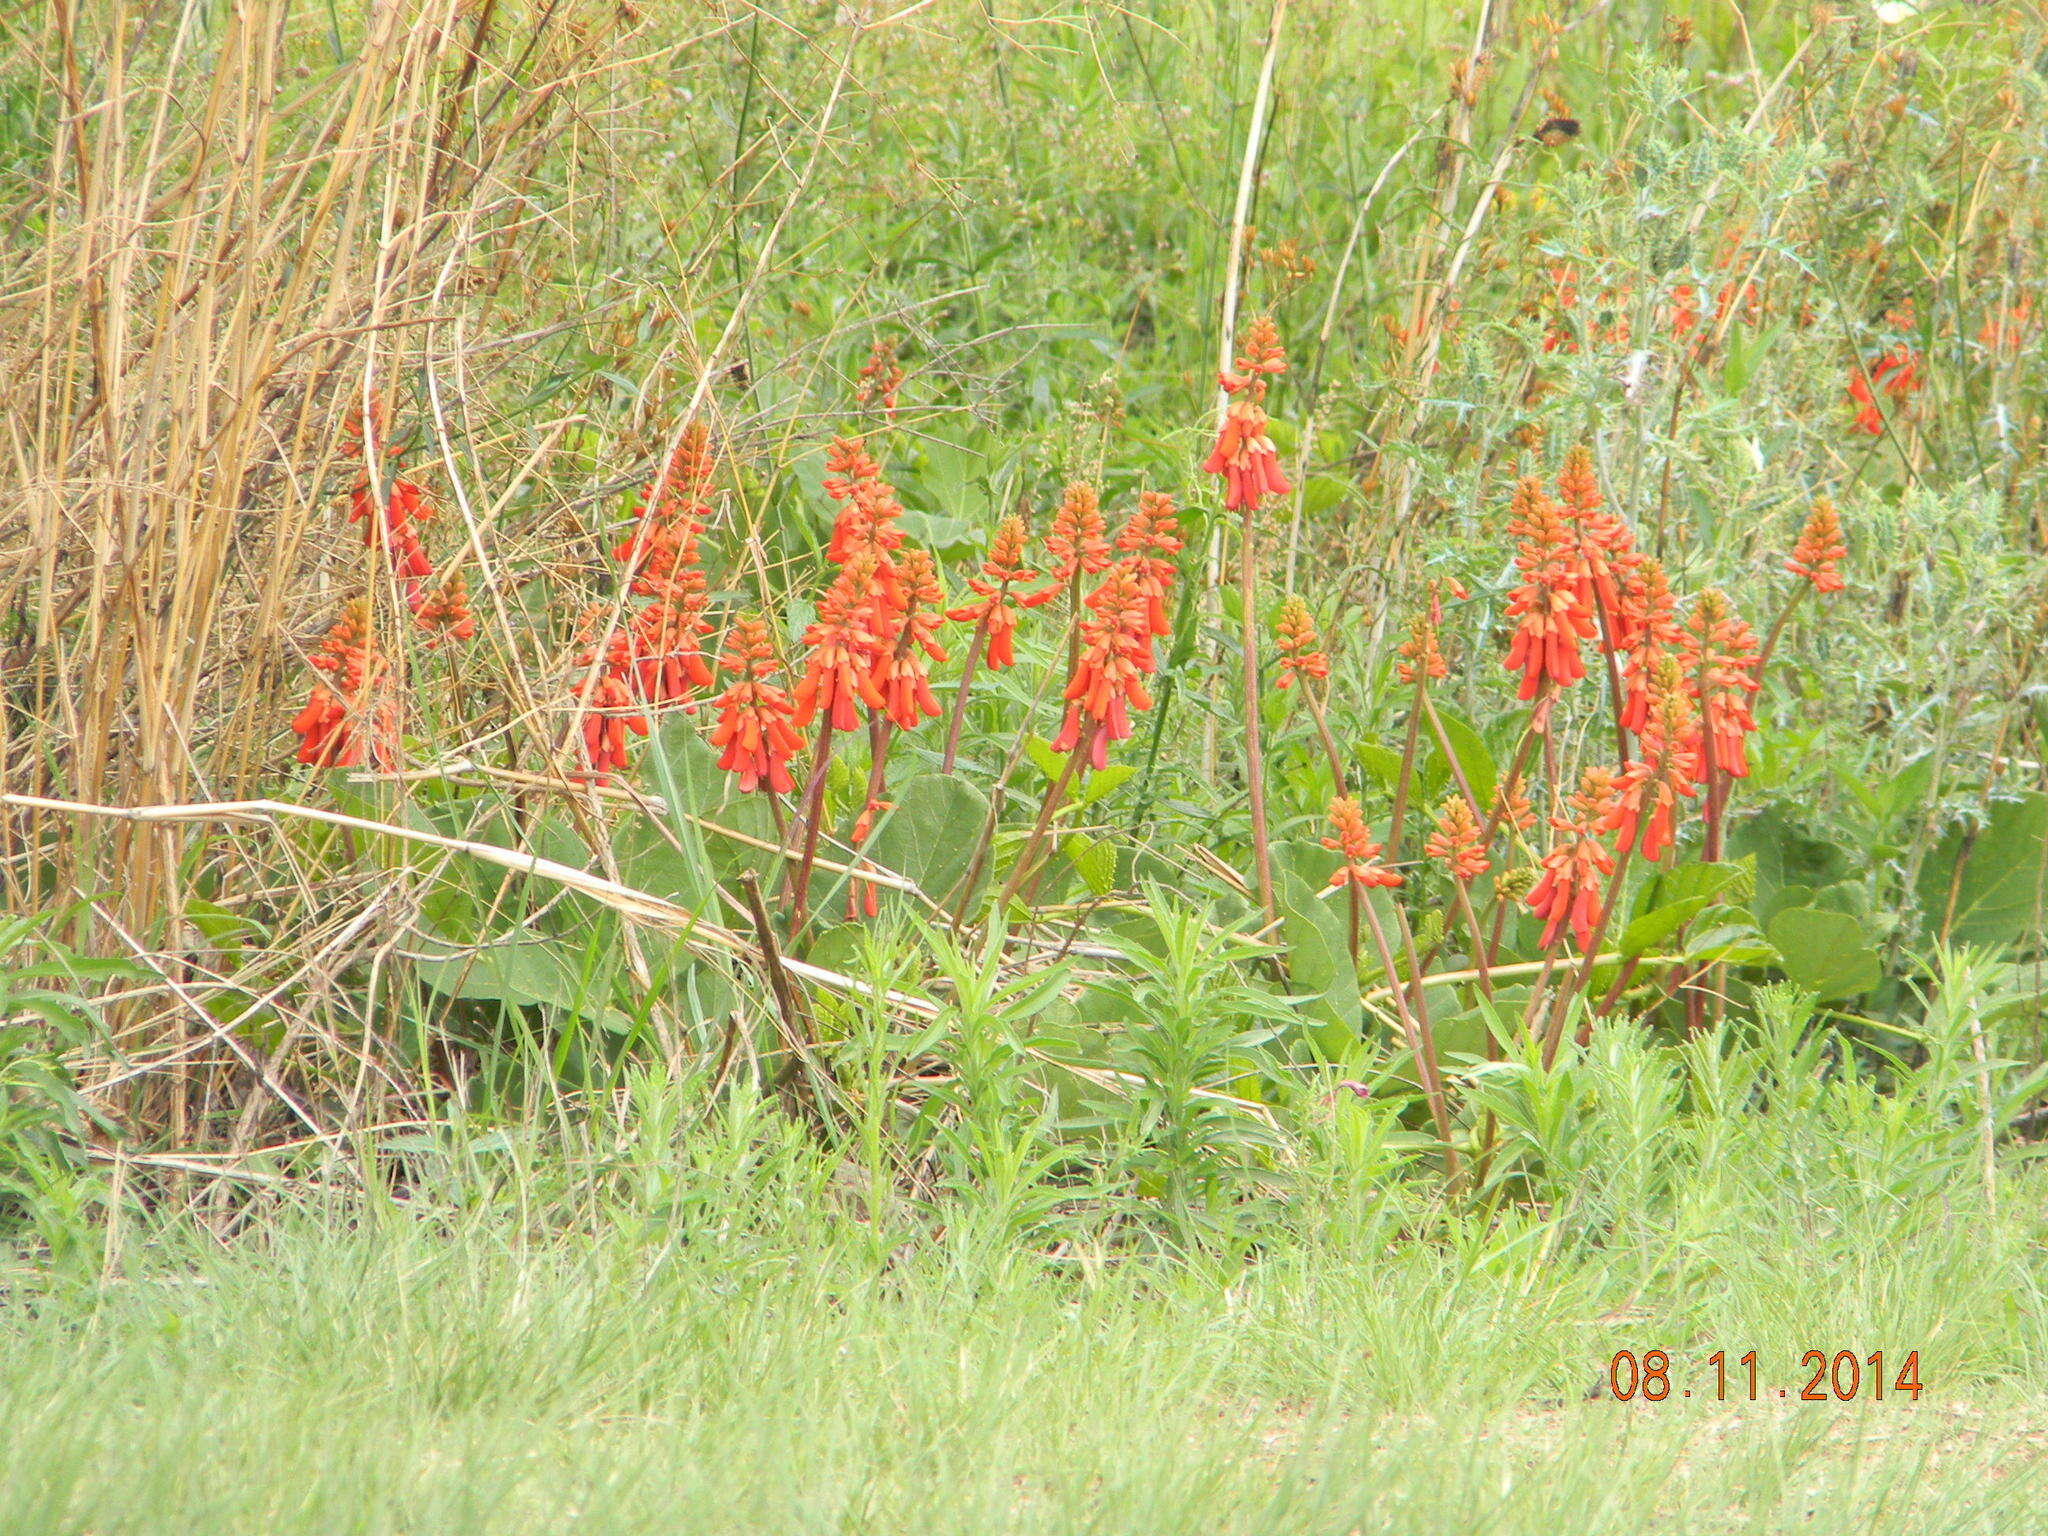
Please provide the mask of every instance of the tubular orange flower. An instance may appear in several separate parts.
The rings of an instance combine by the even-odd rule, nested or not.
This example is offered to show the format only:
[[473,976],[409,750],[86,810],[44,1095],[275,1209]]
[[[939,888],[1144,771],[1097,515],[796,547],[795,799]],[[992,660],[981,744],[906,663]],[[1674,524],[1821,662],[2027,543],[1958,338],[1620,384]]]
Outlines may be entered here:
[[1121,561],[1112,566],[1103,581],[1086,602],[1091,614],[1080,626],[1081,649],[1064,696],[1068,706],[1062,729],[1051,745],[1055,752],[1068,752],[1081,744],[1084,726],[1089,728],[1090,763],[1098,770],[1106,765],[1107,745],[1131,735],[1130,711],[1150,709],[1151,700],[1142,679],[1154,669],[1146,602],[1131,563]]
[[[706,599],[701,590],[653,600],[635,615],[627,631],[633,655],[633,671],[639,697],[655,708],[680,703],[689,714],[697,707],[690,701],[695,690],[712,685],[715,677],[702,652],[701,638],[713,628],[701,615]],[[697,583],[703,582],[701,572],[691,571]]]
[[1745,749],[1746,736],[1757,729],[1749,701],[1761,686],[1756,676],[1757,641],[1721,591],[1708,587],[1699,594],[1687,619],[1682,660],[1686,680],[1697,699],[1715,766],[1732,778],[1746,777],[1750,771]]
[[836,520],[826,557],[842,567],[864,552],[874,555],[877,579],[885,585],[894,580],[892,554],[903,542],[903,533],[893,525],[904,510],[891,485],[883,478],[880,466],[866,451],[860,438],[835,438],[827,452],[824,488],[829,497],[844,504]]
[[579,691],[584,710],[582,729],[587,759],[598,783],[604,783],[609,772],[628,767],[626,751],[628,732],[643,737],[649,734],[649,721],[638,709],[633,694],[624,677],[612,670],[587,679]]
[[803,745],[790,723],[793,705],[785,691],[764,680],[778,668],[768,626],[761,618],[749,616],[736,620],[719,665],[737,676],[716,699],[717,720],[710,738],[712,747],[721,751],[718,767],[737,776],[743,794],[765,787],[775,794],[790,794],[794,787],[786,765]]
[[426,598],[417,609],[415,617],[418,625],[430,633],[429,648],[436,647],[445,639],[466,641],[474,637],[477,628],[469,604],[465,576],[457,570],[445,579],[436,593]]
[[1846,391],[1851,402],[1859,407],[1854,418],[1854,431],[1876,437],[1883,432],[1884,417],[1872,387],[1895,402],[1902,402],[1924,385],[1917,353],[1905,343],[1899,343],[1868,361],[1866,365],[1852,368]]
[[992,669],[1005,669],[1015,664],[1013,639],[1021,610],[1042,605],[1058,592],[1056,586],[1020,595],[1012,590],[1038,580],[1039,573],[1025,564],[1027,533],[1023,518],[1012,514],[1000,522],[979,576],[969,578],[968,585],[980,600],[948,611],[948,619],[982,626],[986,637],[984,661]]
[[802,641],[812,651],[804,674],[794,690],[792,726],[803,730],[821,709],[835,731],[853,730],[859,725],[858,705],[880,711],[886,703],[873,678],[878,660],[872,615],[877,599],[874,555],[866,552],[843,568],[821,601],[815,621],[808,627]]
[[1567,686],[1585,675],[1579,642],[1597,636],[1595,617],[1581,597],[1574,536],[1557,505],[1551,501],[1534,478],[1522,480],[1515,491],[1515,516],[1510,527],[1523,538],[1516,563],[1525,578],[1508,599],[1507,616],[1520,621],[1504,665],[1524,674],[1517,696],[1524,701],[1534,699],[1546,685]]
[[1266,496],[1286,495],[1292,488],[1281,471],[1277,451],[1268,434],[1268,419],[1263,406],[1270,378],[1284,372],[1287,366],[1274,323],[1269,316],[1259,316],[1248,325],[1237,361],[1237,372],[1220,374],[1219,385],[1230,397],[1216,443],[1202,470],[1226,478],[1225,510],[1255,510]]
[[1613,775],[1601,767],[1585,769],[1580,790],[1569,799],[1570,815],[1552,817],[1552,827],[1560,834],[1542,860],[1540,879],[1525,899],[1531,911],[1546,920],[1539,946],[1549,948],[1567,923],[1582,954],[1588,949],[1600,919],[1604,896],[1603,880],[1614,873],[1614,857],[1596,835],[1598,826],[1611,810],[1616,795]]
[[1070,582],[1078,573],[1097,574],[1108,568],[1112,555],[1096,489],[1086,481],[1076,480],[1068,484],[1045,538],[1046,551],[1052,562],[1054,584]]
[[398,760],[397,708],[389,687],[389,670],[373,639],[368,602],[359,598],[345,607],[308,662],[328,677],[329,681],[315,685],[307,703],[290,725],[301,740],[296,755],[298,762],[321,768],[358,766],[362,761],[365,740],[378,767],[394,768]]
[[1661,562],[1649,555],[1638,555],[1623,580],[1622,603],[1617,628],[1625,638],[1624,696],[1621,723],[1625,730],[1640,734],[1649,718],[1651,685],[1657,660],[1679,648],[1684,637],[1675,617],[1676,609]]
[[1327,658],[1320,648],[1316,625],[1304,602],[1298,597],[1289,597],[1284,602],[1277,619],[1277,642],[1281,655],[1276,687],[1283,691],[1292,687],[1298,676],[1321,680],[1329,677],[1330,667]]
[[1625,521],[1604,509],[1590,451],[1580,444],[1569,449],[1557,482],[1563,513],[1575,536],[1574,565],[1580,604],[1595,616],[1606,615],[1606,629],[1601,638],[1603,649],[1620,650],[1627,637],[1618,635],[1617,617],[1623,610],[1621,582],[1634,557],[1632,534]]
[[1425,854],[1443,865],[1452,878],[1460,884],[1468,884],[1492,866],[1480,842],[1480,829],[1470,805],[1461,795],[1453,795],[1445,801],[1438,814],[1435,831],[1424,843]]
[[932,558],[924,549],[907,549],[901,558],[899,588],[903,606],[896,618],[896,633],[878,649],[873,684],[884,697],[884,711],[900,730],[914,730],[923,719],[941,713],[928,682],[929,662],[945,662],[948,653],[933,638],[944,617],[944,593]]
[[381,515],[377,511],[366,469],[351,491],[349,522],[363,522],[366,547],[384,550],[394,573],[402,579],[407,605],[416,611],[423,600],[423,583],[434,571],[414,524],[430,519],[433,512],[418,484],[402,475],[393,479]]
[[1174,558],[1184,547],[1178,529],[1175,503],[1168,493],[1147,491],[1140,494],[1138,507],[1117,537],[1116,548],[1126,554],[1136,574],[1140,588],[1147,601],[1148,625],[1153,638],[1167,638],[1172,631],[1164,602],[1179,568]]
[[1337,796],[1329,803],[1328,818],[1332,833],[1321,840],[1324,847],[1341,853],[1343,861],[1327,883],[1334,888],[1355,885],[1362,888],[1392,888],[1402,885],[1403,877],[1383,864],[1379,858],[1383,848],[1373,838],[1358,803],[1350,797]]
[[1838,568],[1847,551],[1835,506],[1827,497],[1817,497],[1796,544],[1784,567],[1786,571],[1809,582],[1816,593],[1824,594],[1844,589],[1844,583]]
[[1618,782],[1616,797],[1598,823],[1598,830],[1615,832],[1618,853],[1634,847],[1640,830],[1640,856],[1655,863],[1674,840],[1673,818],[1679,797],[1696,797],[1699,772],[1697,723],[1677,660],[1666,655],[1657,662],[1653,683],[1651,714],[1641,734],[1642,760],[1631,763]]

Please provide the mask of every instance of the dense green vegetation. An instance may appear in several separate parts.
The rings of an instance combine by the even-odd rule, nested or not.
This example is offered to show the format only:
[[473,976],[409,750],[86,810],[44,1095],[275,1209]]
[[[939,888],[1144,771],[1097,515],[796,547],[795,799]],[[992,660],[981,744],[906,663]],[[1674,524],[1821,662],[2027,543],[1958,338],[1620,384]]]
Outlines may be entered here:
[[[0,24],[0,1156],[0,1526],[9,1531],[360,1530],[2029,1530],[2042,1443],[2043,917],[2048,861],[2041,166],[2048,23],[2026,6],[1386,8],[1323,0],[1131,5],[418,3],[124,9],[72,0]],[[1915,1362],[1921,1388],[1799,1402],[1805,1352]],[[1685,1400],[1597,1392],[1616,1351],[1666,1350]],[[1714,1350],[1759,1355],[1762,1400],[1705,1387]]]

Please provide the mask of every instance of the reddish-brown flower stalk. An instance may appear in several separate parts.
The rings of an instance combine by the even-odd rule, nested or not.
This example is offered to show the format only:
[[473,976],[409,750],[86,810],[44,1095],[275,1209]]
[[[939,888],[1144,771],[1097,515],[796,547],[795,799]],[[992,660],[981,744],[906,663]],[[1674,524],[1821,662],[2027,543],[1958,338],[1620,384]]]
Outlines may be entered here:
[[1051,746],[1059,753],[1086,747],[1092,768],[1105,767],[1108,745],[1131,735],[1130,711],[1148,709],[1152,703],[1143,681],[1154,669],[1147,603],[1132,563],[1122,560],[1114,565],[1085,604],[1091,615],[1081,625],[1081,651],[1064,694],[1067,706],[1064,724]]
[[1660,657],[1652,685],[1650,717],[1640,734],[1643,758],[1630,764],[1618,781],[1614,802],[1600,821],[1598,830],[1615,832],[1618,852],[1637,851],[1647,862],[1656,862],[1675,839],[1673,821],[1678,799],[1696,797],[1699,772],[1697,723],[1677,658]]
[[435,593],[425,598],[414,615],[419,627],[429,632],[428,647],[433,648],[448,639],[466,641],[473,638],[476,632],[475,619],[470,609],[465,576],[456,570],[446,578]]
[[1816,499],[1784,569],[1809,583],[1815,593],[1824,594],[1844,589],[1838,566],[1847,553],[1837,512],[1832,502],[1825,496]]
[[389,669],[373,638],[368,601],[360,599],[348,604],[308,661],[329,680],[315,685],[307,703],[290,725],[301,740],[296,755],[298,762],[322,768],[359,766],[367,743],[372,760],[381,768],[394,768],[398,760],[397,706],[390,685]]
[[1137,576],[1139,588],[1146,599],[1149,631],[1153,639],[1169,638],[1172,629],[1165,602],[1178,571],[1176,557],[1185,546],[1179,535],[1175,503],[1167,493],[1147,491],[1140,494],[1138,507],[1119,534],[1114,546],[1126,556]]
[[1013,640],[1022,610],[1042,605],[1059,591],[1055,584],[1033,593],[1019,591],[1039,579],[1039,573],[1026,564],[1028,535],[1023,518],[1014,514],[1001,521],[979,575],[969,578],[968,585],[979,600],[948,611],[947,618],[976,625],[965,655],[962,677],[955,694],[941,772],[950,773],[955,763],[968,696],[978,663],[985,661],[991,670],[1002,670],[1015,665]]
[[1879,436],[1884,430],[1884,415],[1877,398],[1880,393],[1897,404],[1903,402],[1924,385],[1919,355],[1903,341],[1868,360],[1852,366],[1847,385],[1847,394],[1851,403],[1858,407],[1853,422],[1854,430],[1870,436]]
[[1289,597],[1283,603],[1276,622],[1277,644],[1280,655],[1276,688],[1281,691],[1290,690],[1299,676],[1317,680],[1327,679],[1330,673],[1329,662],[1322,650],[1316,625],[1304,602],[1298,597]]
[[1215,446],[1202,468],[1226,481],[1225,510],[1240,511],[1240,576],[1242,688],[1248,794],[1256,878],[1261,905],[1269,923],[1279,917],[1272,876],[1260,730],[1256,561],[1257,547],[1256,512],[1268,497],[1285,495],[1293,488],[1281,472],[1277,450],[1270,437],[1264,404],[1271,379],[1286,370],[1287,362],[1272,318],[1260,315],[1248,324],[1236,362],[1238,371],[1219,375],[1219,385],[1228,397]]
[[1527,906],[1545,922],[1539,945],[1547,950],[1567,925],[1582,952],[1588,952],[1601,916],[1604,878],[1614,872],[1614,857],[1599,839],[1599,827],[1612,808],[1615,792],[1614,776],[1603,767],[1585,769],[1580,790],[1569,798],[1569,814],[1550,818],[1558,836],[1542,861],[1542,874],[1526,898]]
[[1585,676],[1579,644],[1598,635],[1594,614],[1583,598],[1576,539],[1570,524],[1533,477],[1517,485],[1511,530],[1521,538],[1516,564],[1524,579],[1510,596],[1506,616],[1520,620],[1504,665],[1524,674],[1517,696],[1527,702],[1548,687],[1564,687]]
[[1491,863],[1482,844],[1478,822],[1470,805],[1460,794],[1446,798],[1438,814],[1435,830],[1424,844],[1424,854],[1443,865],[1447,874],[1459,885],[1466,885],[1491,868]]
[[878,403],[886,416],[893,419],[898,409],[898,392],[905,376],[897,357],[897,341],[893,338],[877,337],[872,341],[868,361],[859,370],[855,398],[861,404]]
[[742,793],[765,789],[773,794],[789,794],[794,787],[786,766],[803,744],[789,722],[794,707],[785,691],[765,681],[779,667],[767,624],[761,618],[748,616],[736,620],[719,664],[736,678],[716,699],[717,720],[710,738],[712,747],[721,750],[718,767],[737,776]]

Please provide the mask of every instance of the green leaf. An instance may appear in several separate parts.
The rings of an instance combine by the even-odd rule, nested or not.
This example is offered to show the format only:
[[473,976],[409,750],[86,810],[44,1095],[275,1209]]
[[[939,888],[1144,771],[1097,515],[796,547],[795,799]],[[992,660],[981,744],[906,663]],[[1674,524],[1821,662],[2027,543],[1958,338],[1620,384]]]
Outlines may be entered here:
[[[1498,779],[1497,766],[1491,753],[1477,732],[1460,718],[1438,706],[1437,714],[1456,759],[1473,794],[1484,812],[1492,806]],[[1440,761],[1443,748],[1435,741],[1435,731],[1428,731],[1426,736],[1431,754]]]
[[1974,828],[1960,825],[1950,828],[1923,864],[1916,891],[1928,933],[1957,942],[2000,944],[2013,942],[2034,931],[2044,886],[2044,836],[2048,836],[2048,796],[2035,792],[2019,798],[1993,801],[1985,824]]
[[1285,865],[1276,870],[1275,898],[1281,912],[1281,938],[1288,950],[1288,970],[1293,992],[1307,995],[1303,1010],[1320,1022],[1309,1030],[1319,1049],[1331,1060],[1342,1060],[1359,1038],[1361,1015],[1359,978],[1349,948],[1347,908],[1341,895],[1330,901],[1319,900],[1307,882]]
[[1860,922],[1846,914],[1810,908],[1789,908],[1778,913],[1770,923],[1767,936],[1780,955],[1780,966],[1789,980],[1821,1001],[1839,1000],[1872,990],[1882,979],[1881,963]]
[[1093,895],[1100,897],[1106,895],[1114,888],[1116,879],[1117,851],[1114,843],[1107,839],[1091,839],[1072,833],[1061,842],[1062,851]]
[[[892,787],[890,796],[896,808],[878,828],[867,849],[874,861],[915,881],[928,897],[943,905],[972,896],[963,887],[986,823],[988,804],[985,794],[962,775],[929,773],[913,776]],[[986,877],[988,861],[983,861],[982,879]]]
[[1049,742],[1035,735],[1026,735],[1023,743],[1025,753],[1048,782],[1057,780],[1066,767],[1066,757],[1053,751]]
[[1080,805],[1089,805],[1109,794],[1133,777],[1139,771],[1134,764],[1113,763],[1089,774],[1074,801]]
[[1388,792],[1392,793],[1399,780],[1402,754],[1373,743],[1359,743],[1354,748],[1354,756],[1363,770],[1378,780]]

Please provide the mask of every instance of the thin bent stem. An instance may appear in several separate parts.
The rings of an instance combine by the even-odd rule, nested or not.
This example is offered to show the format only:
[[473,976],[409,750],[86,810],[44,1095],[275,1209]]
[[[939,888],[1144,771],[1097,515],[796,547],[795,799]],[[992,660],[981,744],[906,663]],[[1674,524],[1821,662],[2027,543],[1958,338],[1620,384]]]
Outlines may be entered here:
[[1260,724],[1258,629],[1256,605],[1256,537],[1253,508],[1248,506],[1243,511],[1240,571],[1246,768],[1249,793],[1255,871],[1260,904],[1268,925],[1278,920],[1271,863]]
[[1051,823],[1083,761],[1092,748],[1099,726],[1092,722],[1080,734],[1060,775],[1049,788],[1034,827],[1002,892],[997,905],[999,910],[1026,889],[1026,881],[1032,876],[1037,856]]
[[966,652],[963,671],[954,699],[940,771],[947,776],[954,771],[969,693],[987,636],[990,616],[985,611],[976,626]]
[[1452,1141],[1447,1102],[1436,1069],[1433,1044],[1425,1025],[1418,1025],[1399,980],[1399,973],[1383,927],[1370,902],[1362,903],[1363,913],[1389,980],[1392,999],[1408,1045],[1416,1061],[1417,1069],[1439,1138],[1444,1148],[1447,1172],[1455,1178],[1458,1171],[1458,1159]]

